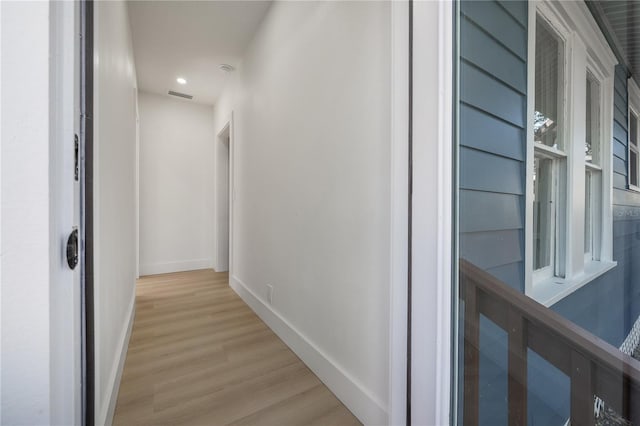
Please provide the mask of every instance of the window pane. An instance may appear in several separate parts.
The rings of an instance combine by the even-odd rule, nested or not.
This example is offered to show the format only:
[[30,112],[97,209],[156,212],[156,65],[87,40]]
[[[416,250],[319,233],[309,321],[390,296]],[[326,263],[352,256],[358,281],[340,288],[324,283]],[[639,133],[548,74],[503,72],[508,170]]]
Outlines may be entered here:
[[638,126],[637,119],[636,115],[632,113],[629,117],[630,122],[629,135],[630,140],[632,144],[636,146],[638,145],[637,136]]
[[638,186],[638,170],[637,166],[638,156],[637,152],[630,150],[630,183],[633,185]]
[[562,72],[564,61],[563,49],[561,43],[549,27],[538,17],[536,25],[535,64],[535,100],[534,123],[534,133],[535,141],[550,146],[562,149],[562,145],[559,139],[559,131],[562,122],[560,102],[563,85]]
[[534,246],[533,261],[535,270],[549,266],[551,262],[552,228],[552,220],[554,212],[554,207],[552,195],[552,161],[547,159],[536,158],[534,162],[534,174],[533,178],[534,196],[534,209],[533,228]]
[[[509,26],[509,33],[492,33],[491,45],[504,46],[516,35],[532,44],[528,52],[536,62],[530,69],[529,118],[535,130],[505,138],[527,148],[530,155],[522,168],[463,155],[456,165],[458,180],[456,211],[456,257],[458,277],[453,290],[456,331],[453,341],[457,392],[453,411],[459,425],[580,425],[640,425],[640,399],[624,388],[640,389],[640,373],[632,378],[628,371],[637,371],[640,350],[640,240],[627,235],[640,227],[640,216],[631,212],[640,209],[640,201],[630,196],[618,199],[612,185],[612,166],[620,167],[611,153],[611,141],[604,138],[614,123],[607,115],[613,101],[597,68],[591,68],[591,59],[604,62],[587,45],[585,62],[582,43],[577,43],[580,59],[572,62],[569,49],[576,32],[600,37],[597,26],[578,28],[572,15],[581,13],[582,2],[552,1],[531,8],[531,25],[520,27],[493,2],[480,2],[456,16],[459,27],[458,61],[478,53],[476,18],[491,16],[493,24]],[[461,113],[455,116],[458,150],[470,145],[490,152],[495,137],[479,140],[476,133],[497,134],[502,123],[478,125],[478,114],[490,113],[481,109],[472,111],[457,92],[455,102]],[[634,143],[626,141],[633,153],[616,151],[629,165],[624,174],[640,185],[640,109],[630,127]],[[487,175],[495,182],[508,182],[515,187],[469,185],[470,169]],[[483,82],[462,73],[456,75],[458,87],[481,92]],[[500,80],[506,64],[496,59],[485,65],[483,71]],[[596,368],[604,351],[617,360],[611,369]],[[508,65],[520,75],[526,75],[531,61]],[[519,21],[526,22],[527,8],[520,8]],[[569,97],[584,89],[578,104]],[[562,29],[546,11],[557,13]],[[524,82],[514,89],[527,94]],[[580,189],[581,179],[586,193],[576,199]],[[623,75],[624,65],[616,66],[615,73]],[[507,104],[497,97],[492,100],[506,108]],[[583,248],[575,244],[583,236]]]
[[591,74],[587,74],[586,87],[586,120],[585,161],[600,165],[599,153],[600,155],[600,140],[599,136],[600,128],[600,113],[599,109],[600,101],[600,88],[598,83]]
[[584,236],[584,252],[589,254],[592,250],[592,193],[591,195],[592,189],[591,174],[588,170],[585,174],[585,207],[584,209],[585,213]]

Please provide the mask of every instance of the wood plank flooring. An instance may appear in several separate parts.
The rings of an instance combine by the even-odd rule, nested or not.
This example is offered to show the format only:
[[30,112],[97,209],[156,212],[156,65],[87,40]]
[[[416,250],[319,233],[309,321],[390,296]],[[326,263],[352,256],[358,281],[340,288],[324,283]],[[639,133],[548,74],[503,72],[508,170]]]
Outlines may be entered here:
[[283,342],[262,322],[228,285],[228,275],[210,270],[197,271],[141,277],[136,287],[136,315],[114,416],[114,425],[263,425],[267,426],[306,425],[336,426],[361,424],[350,412]]

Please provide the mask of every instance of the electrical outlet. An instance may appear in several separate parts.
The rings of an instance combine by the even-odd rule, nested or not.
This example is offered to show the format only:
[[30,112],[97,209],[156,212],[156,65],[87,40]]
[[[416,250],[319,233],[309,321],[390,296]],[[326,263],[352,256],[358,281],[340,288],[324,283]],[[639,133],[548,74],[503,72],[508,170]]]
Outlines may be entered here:
[[272,285],[267,284],[267,298],[269,303],[272,304],[273,296],[273,290],[274,290]]

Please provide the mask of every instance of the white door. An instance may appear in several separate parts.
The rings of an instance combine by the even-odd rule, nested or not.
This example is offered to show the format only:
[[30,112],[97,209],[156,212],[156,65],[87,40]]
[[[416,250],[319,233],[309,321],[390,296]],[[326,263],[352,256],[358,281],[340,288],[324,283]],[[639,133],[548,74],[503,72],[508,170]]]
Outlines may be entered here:
[[51,89],[50,206],[51,210],[50,221],[51,321],[51,422],[55,424],[80,424],[82,420],[82,315],[81,302],[82,298],[79,250],[78,240],[80,221],[80,180],[81,176],[80,157],[80,39],[79,35],[80,9],[78,2],[50,2],[50,11],[52,19],[51,68]]

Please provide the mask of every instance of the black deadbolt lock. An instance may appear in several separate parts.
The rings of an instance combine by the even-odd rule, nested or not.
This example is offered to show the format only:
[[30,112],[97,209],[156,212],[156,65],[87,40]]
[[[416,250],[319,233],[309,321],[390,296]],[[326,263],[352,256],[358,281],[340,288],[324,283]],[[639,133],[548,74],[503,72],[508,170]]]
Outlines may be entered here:
[[74,229],[72,233],[69,236],[67,242],[66,255],[68,266],[73,270],[77,266],[78,262],[78,230]]

